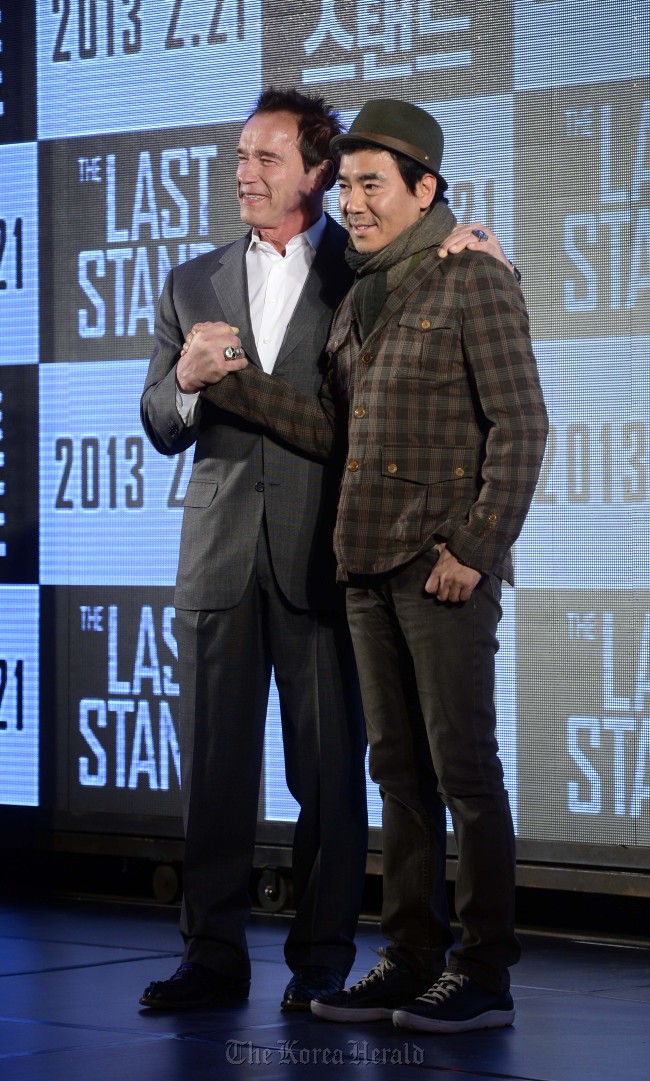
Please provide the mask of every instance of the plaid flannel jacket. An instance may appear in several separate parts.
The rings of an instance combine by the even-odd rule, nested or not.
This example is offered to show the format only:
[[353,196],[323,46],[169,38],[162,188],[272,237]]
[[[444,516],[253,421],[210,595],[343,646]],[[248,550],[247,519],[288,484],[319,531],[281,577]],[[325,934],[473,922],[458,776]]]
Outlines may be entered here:
[[465,564],[513,582],[511,548],[524,523],[542,463],[548,424],[522,293],[508,269],[483,253],[466,251],[442,261],[433,250],[390,295],[369,337],[360,341],[350,293],[336,313],[328,344],[329,368],[319,398],[311,398],[251,366],[202,392],[216,403],[272,430],[279,437],[311,454],[328,455],[346,447],[334,541],[340,581],[351,575],[387,572],[442,539]]

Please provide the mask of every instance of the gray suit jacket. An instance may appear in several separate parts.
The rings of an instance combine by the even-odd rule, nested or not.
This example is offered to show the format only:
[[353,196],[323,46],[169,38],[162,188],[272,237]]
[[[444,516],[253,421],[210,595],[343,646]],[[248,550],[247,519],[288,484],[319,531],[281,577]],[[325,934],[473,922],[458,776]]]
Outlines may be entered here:
[[[172,456],[195,445],[194,462],[185,500],[175,597],[176,607],[193,610],[230,608],[239,603],[251,573],[264,509],[274,569],[282,591],[293,605],[302,609],[336,608],[340,602],[334,580],[332,545],[340,471],[338,463],[326,464],[279,441],[255,425],[226,412],[207,400],[200,399],[192,423],[184,426],[176,408],[175,368],[182,342],[193,324],[200,321],[224,321],[239,328],[242,344],[250,361],[260,367],[250,322],[244,257],[250,240],[249,234],[234,243],[175,267],[168,275],[157,312],[154,349],[141,400],[142,423],[149,438],[159,452]],[[274,375],[307,394],[317,394],[324,375],[326,343],[333,314],[352,281],[343,257],[348,235],[330,218],[276,362]]]

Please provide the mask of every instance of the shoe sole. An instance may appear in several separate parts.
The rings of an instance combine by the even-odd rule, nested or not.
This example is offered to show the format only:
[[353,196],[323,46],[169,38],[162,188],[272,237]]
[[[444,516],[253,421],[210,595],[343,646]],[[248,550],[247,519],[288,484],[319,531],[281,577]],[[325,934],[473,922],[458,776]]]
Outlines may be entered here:
[[458,1021],[430,1018],[403,1010],[395,1010],[392,1015],[394,1026],[410,1030],[445,1034],[459,1033],[476,1030],[507,1027],[513,1024],[515,1016],[515,1009],[508,1011],[499,1010],[486,1012],[477,1017]]
[[217,1004],[220,1001],[225,1004],[225,1000],[220,1000],[214,997],[207,998],[207,999],[187,1001],[171,1000],[166,1001],[162,1000],[151,1000],[143,997],[139,999],[139,1004],[144,1007],[157,1010],[174,1010],[197,1009]]
[[284,1012],[310,1012],[311,1006],[311,1000],[303,1002],[291,1001],[282,1001],[280,1008]]
[[199,1009],[214,1006],[231,1006],[248,1001],[249,994],[243,992],[226,996],[218,994],[198,1000],[169,1000],[149,998],[142,996],[139,1000],[139,1004],[144,1007],[161,1011]]
[[340,1022],[372,1021],[389,1019],[393,1017],[394,1009],[377,1007],[356,1008],[330,1005],[312,1000],[311,1007],[311,1013],[322,1019]]

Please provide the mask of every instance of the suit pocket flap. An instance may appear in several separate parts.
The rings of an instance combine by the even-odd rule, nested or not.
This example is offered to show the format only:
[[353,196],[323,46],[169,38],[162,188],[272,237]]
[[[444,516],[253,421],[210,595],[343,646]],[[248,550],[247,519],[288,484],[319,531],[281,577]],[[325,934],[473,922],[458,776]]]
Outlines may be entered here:
[[214,481],[198,481],[190,480],[187,489],[183,503],[184,507],[189,507],[204,508],[210,505],[218,489],[218,482]]
[[450,481],[460,481],[474,478],[476,470],[475,451],[470,447],[434,447],[386,446],[381,449],[381,470],[383,476],[416,482],[423,484],[432,484]]

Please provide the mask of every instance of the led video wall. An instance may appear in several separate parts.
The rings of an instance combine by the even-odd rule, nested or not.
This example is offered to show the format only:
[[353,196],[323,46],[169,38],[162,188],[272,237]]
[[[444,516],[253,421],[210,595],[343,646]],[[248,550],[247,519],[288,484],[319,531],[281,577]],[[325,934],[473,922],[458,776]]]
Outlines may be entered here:
[[[155,453],[140,428],[138,404],[151,350],[157,298],[169,268],[242,234],[234,183],[238,135],[260,89],[270,84],[324,94],[349,122],[366,99],[389,96],[407,99],[433,112],[447,134],[444,167],[452,209],[461,221],[480,220],[494,229],[520,268],[552,427],[532,511],[515,551],[517,588],[505,591],[498,669],[499,738],[519,839],[572,846],[601,845],[619,853],[650,846],[650,0],[246,0],[0,0],[0,805],[53,809],[61,822],[107,822],[127,833],[146,817],[160,831],[179,834],[178,692],[173,590],[184,494],[191,468],[191,451],[169,460]],[[267,728],[262,814],[268,823],[293,821],[296,809],[284,785],[277,694],[273,689]],[[371,823],[380,825],[380,800],[369,782]]]

